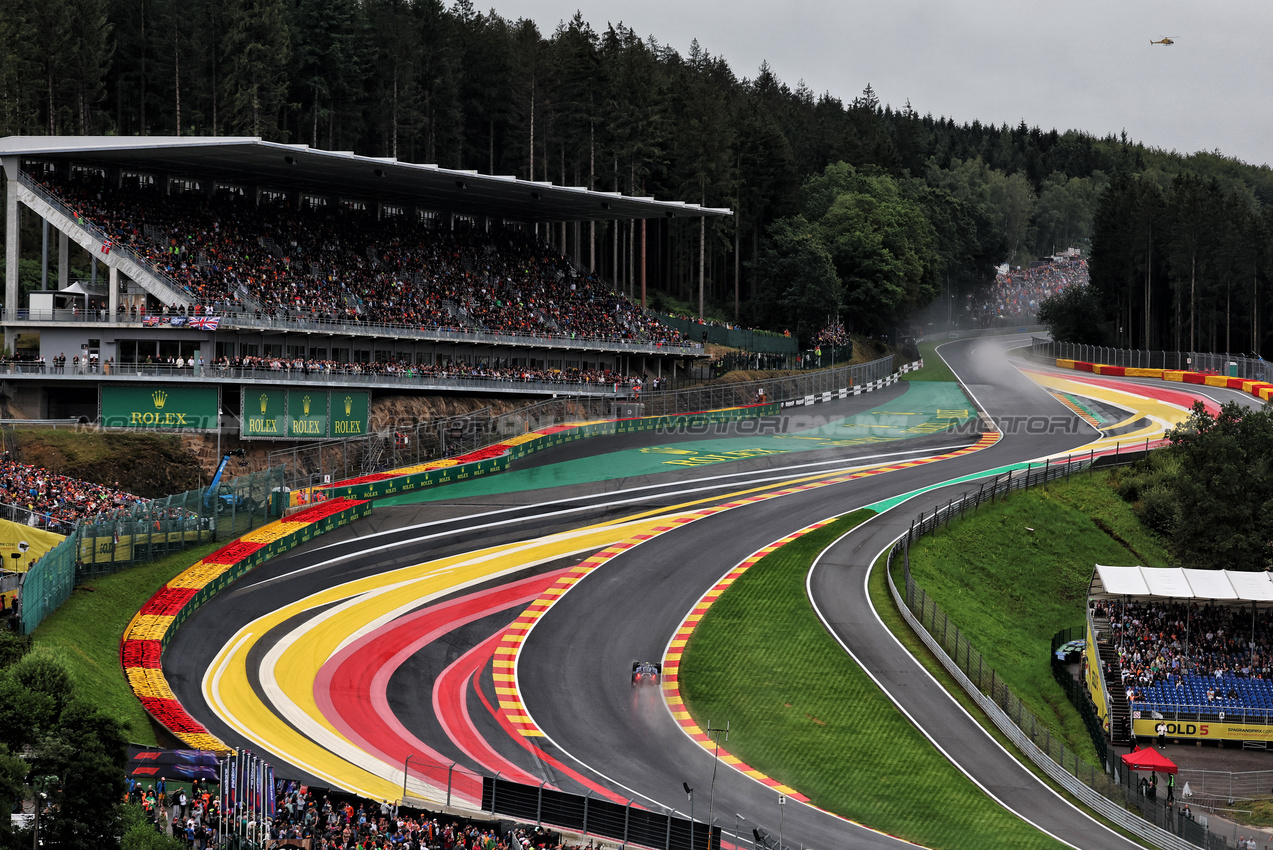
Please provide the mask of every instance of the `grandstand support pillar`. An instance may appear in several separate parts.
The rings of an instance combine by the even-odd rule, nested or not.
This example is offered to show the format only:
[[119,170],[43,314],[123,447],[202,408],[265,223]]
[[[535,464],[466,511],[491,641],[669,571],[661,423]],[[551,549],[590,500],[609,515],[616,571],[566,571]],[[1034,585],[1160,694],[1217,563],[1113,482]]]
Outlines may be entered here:
[[119,273],[118,268],[114,265],[109,266],[109,316],[108,321],[115,322],[117,317],[117,311],[119,304]]
[[70,267],[70,262],[69,239],[66,233],[59,231],[58,236],[58,277],[57,281],[59,289],[64,289],[69,285]]
[[[0,161],[3,165],[7,181],[6,201],[5,268],[5,318],[11,320],[16,318],[19,301],[19,264],[20,252],[18,186],[17,182],[20,168],[20,161],[18,157],[3,157]],[[16,334],[6,325],[4,339],[5,346],[12,352]]]

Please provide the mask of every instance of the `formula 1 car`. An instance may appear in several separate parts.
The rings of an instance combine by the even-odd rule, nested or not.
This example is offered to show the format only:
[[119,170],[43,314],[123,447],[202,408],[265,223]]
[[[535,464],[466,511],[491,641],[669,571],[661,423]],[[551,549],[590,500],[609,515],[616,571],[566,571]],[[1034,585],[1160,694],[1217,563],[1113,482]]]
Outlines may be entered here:
[[652,662],[648,661],[644,662],[632,661],[632,685],[636,686],[644,682],[648,682],[652,684],[658,684],[661,671],[661,664],[657,662]]

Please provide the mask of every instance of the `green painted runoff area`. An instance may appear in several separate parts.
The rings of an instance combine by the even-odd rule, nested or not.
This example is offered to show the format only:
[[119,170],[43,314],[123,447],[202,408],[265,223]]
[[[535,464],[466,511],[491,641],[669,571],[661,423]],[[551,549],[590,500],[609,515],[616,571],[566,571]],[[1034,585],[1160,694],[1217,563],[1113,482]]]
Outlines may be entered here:
[[[811,451],[912,438],[942,432],[975,416],[975,410],[957,384],[942,382],[908,382],[905,394],[852,417],[841,417],[815,427],[782,434],[764,434],[695,441],[614,452],[526,469],[514,469],[497,475],[464,483],[463,488],[441,487],[379,500],[379,504],[396,505],[542,489],[659,473],[762,456]],[[806,413],[813,418],[819,415],[820,405],[789,409],[788,413]]]

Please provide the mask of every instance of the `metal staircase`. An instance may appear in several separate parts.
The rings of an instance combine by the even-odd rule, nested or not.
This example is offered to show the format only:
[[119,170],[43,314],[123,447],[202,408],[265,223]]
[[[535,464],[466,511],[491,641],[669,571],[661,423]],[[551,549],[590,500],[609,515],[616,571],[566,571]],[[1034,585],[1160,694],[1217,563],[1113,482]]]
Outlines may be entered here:
[[108,235],[84,219],[77,219],[76,214],[59,199],[40,186],[25,173],[20,173],[17,183],[18,199],[69,238],[94,255],[104,256],[107,266],[115,268],[165,305],[191,306],[194,302],[192,294],[180,283],[159,271],[146,260],[125,247],[113,244]]
[[1117,649],[1108,642],[1111,632],[1109,619],[1093,617],[1093,633],[1097,635],[1097,648],[1102,667],[1102,673],[1109,702],[1109,732],[1113,745],[1127,745],[1131,742],[1130,729],[1131,710],[1126,695],[1126,688],[1122,680],[1122,672]]

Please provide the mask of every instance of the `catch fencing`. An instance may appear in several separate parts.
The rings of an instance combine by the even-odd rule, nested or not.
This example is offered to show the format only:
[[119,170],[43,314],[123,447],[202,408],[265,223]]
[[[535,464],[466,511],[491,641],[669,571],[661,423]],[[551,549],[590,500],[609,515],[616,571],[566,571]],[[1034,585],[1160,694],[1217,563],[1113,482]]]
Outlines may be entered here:
[[44,511],[12,504],[0,504],[0,519],[9,521],[29,527],[48,531],[64,535],[69,534],[74,528],[74,523],[61,520]]
[[[1221,832],[1229,832],[1236,842],[1237,826],[1202,816],[1191,820],[1180,815],[1179,802],[1168,806],[1164,795],[1154,799],[1141,795],[1112,749],[1105,746],[1101,730],[1085,722],[1094,742],[1101,733],[1103,766],[1092,765],[1068,747],[1009,688],[1000,675],[972,645],[969,639],[914,579],[910,567],[910,544],[925,534],[932,534],[970,511],[1006,498],[1011,491],[1050,484],[1097,466],[1129,464],[1146,456],[1147,448],[1133,448],[1097,458],[1092,453],[1043,463],[1000,475],[927,514],[922,513],[888,552],[886,571],[890,591],[907,623],[1004,735],[1054,781],[1094,811],[1155,846],[1173,850],[1203,847],[1219,850],[1233,846]],[[893,575],[900,564],[903,582],[900,591]]]
[[[296,488],[328,484],[359,475],[404,467],[475,451],[498,442],[555,425],[629,416],[666,416],[752,405],[763,389],[766,401],[789,405],[809,403],[845,389],[863,388],[888,378],[894,372],[894,358],[890,356],[867,363],[790,376],[737,383],[713,383],[689,389],[650,392],[631,402],[617,405],[613,399],[565,394],[497,415],[488,407],[467,413],[421,422],[390,423],[363,437],[317,443],[276,450],[269,455],[269,466],[286,466],[288,487]],[[621,411],[627,404],[636,405],[628,415]]]
[[1171,351],[1131,350],[1056,341],[1034,336],[1031,347],[1031,354],[1052,359],[1063,359],[1131,368],[1160,369],[1208,373],[1254,380],[1273,381],[1273,365],[1260,358],[1234,354]]
[[631,799],[621,803],[590,795],[579,795],[502,779],[498,777],[483,777],[481,808],[485,811],[536,824],[546,823],[561,829],[628,844],[669,850],[720,850],[722,828],[676,816],[671,811],[657,812],[635,805]]
[[284,471],[281,467],[268,469],[220,483],[215,491],[205,488],[120,507],[78,521],[65,540],[29,567],[22,584],[21,601],[22,632],[28,635],[69,597],[74,587],[90,579],[199,545],[234,538],[280,517],[284,506]]
[[727,327],[719,324],[701,323],[694,319],[673,316],[655,312],[659,322],[683,334],[693,343],[705,342],[761,354],[795,354],[798,349],[797,338],[787,335],[750,329]]
[[891,355],[871,362],[801,374],[734,383],[713,383],[699,387],[672,391],[650,393],[641,397],[645,416],[671,415],[740,406],[754,403],[763,389],[765,401],[782,403],[784,407],[792,403],[811,403],[829,393],[835,393],[842,389],[861,388],[890,376],[894,371],[895,358]]

